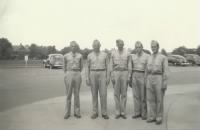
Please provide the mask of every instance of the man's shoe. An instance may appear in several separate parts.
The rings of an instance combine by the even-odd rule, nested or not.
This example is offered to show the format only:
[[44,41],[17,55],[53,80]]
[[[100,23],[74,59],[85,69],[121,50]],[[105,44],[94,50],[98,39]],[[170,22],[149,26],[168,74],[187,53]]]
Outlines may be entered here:
[[74,114],[75,117],[77,118],[81,118],[81,115]]
[[124,119],[126,119],[128,118],[124,115],[122,115],[120,116]]
[[68,119],[70,116],[71,115],[66,115],[65,114],[64,119]]
[[90,117],[93,119],[96,119],[98,116],[98,114],[94,114]]
[[146,117],[142,117],[142,120],[146,120],[148,118]]
[[105,119],[109,119],[109,116],[107,115],[103,115],[101,116]]
[[157,121],[154,119],[149,119],[148,118],[147,123],[151,123]]
[[120,117],[120,115],[116,115],[115,118],[115,119],[119,119]]
[[156,120],[156,125],[158,125],[162,124],[162,120]]
[[141,117],[141,115],[133,115],[132,118],[135,119]]

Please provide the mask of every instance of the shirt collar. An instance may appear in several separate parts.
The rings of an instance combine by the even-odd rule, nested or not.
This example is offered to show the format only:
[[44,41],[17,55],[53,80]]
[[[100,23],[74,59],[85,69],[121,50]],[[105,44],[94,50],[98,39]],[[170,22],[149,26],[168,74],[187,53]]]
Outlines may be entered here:
[[76,57],[77,53],[78,52],[72,53],[74,52],[71,52],[71,56],[74,57]]

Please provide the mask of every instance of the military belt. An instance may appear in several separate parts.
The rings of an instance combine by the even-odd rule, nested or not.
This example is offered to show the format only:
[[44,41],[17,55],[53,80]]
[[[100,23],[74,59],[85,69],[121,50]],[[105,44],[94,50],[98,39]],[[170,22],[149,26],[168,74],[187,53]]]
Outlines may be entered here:
[[91,69],[91,71],[105,71],[105,69]]
[[71,69],[66,71],[76,71],[74,72],[82,71],[79,69]]
[[162,73],[156,72],[148,72],[149,75],[162,75]]
[[133,70],[133,72],[144,73],[144,71],[142,70]]
[[119,69],[114,69],[114,71],[127,71],[129,69],[121,68],[117,68]]

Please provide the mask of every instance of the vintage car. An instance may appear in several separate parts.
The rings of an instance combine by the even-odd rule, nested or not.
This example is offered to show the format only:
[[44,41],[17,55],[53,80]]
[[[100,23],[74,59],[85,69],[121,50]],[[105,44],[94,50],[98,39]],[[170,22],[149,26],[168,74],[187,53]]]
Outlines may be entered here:
[[195,54],[186,54],[184,55],[185,57],[188,61],[190,63],[193,65],[200,65],[200,56]]
[[190,64],[185,57],[184,57],[180,55],[169,55],[168,58],[168,63],[176,66],[186,66],[190,65]]
[[49,67],[50,69],[55,68],[62,68],[64,64],[64,58],[62,54],[49,54],[46,59],[43,60],[43,64],[45,68]]

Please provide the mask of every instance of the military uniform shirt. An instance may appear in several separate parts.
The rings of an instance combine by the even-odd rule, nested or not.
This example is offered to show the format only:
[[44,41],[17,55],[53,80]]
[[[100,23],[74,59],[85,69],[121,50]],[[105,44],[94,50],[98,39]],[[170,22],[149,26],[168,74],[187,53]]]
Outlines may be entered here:
[[169,69],[168,66],[168,61],[167,57],[163,55],[158,53],[159,54],[153,55],[153,54],[148,58],[147,65],[147,72],[149,73],[153,73],[151,74],[155,73],[162,74],[163,76],[163,80],[167,80],[168,78]]
[[145,71],[147,64],[147,62],[149,55],[143,52],[142,52],[140,56],[137,54],[132,55],[131,57],[131,61],[133,66],[132,65],[132,70]]
[[127,70],[128,70],[128,65],[130,53],[124,49],[122,52],[119,52],[118,50],[112,53],[111,58],[111,66],[112,70],[122,69]]
[[65,55],[64,56],[65,67],[64,65],[65,69],[66,70],[81,70],[82,65],[81,61],[82,63],[82,55],[79,53],[75,53],[74,55],[72,52],[68,53]]
[[91,52],[88,56],[88,65],[90,66],[90,70],[97,70],[106,69],[106,66],[108,58],[106,53],[104,52],[99,52],[97,55],[95,52]]

